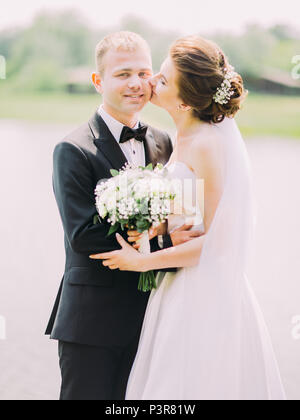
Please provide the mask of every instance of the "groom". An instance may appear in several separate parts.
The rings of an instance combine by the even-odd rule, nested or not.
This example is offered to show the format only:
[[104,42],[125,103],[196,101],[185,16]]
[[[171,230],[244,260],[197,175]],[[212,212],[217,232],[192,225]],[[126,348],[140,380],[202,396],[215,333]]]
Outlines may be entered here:
[[[151,55],[148,45],[139,35],[128,32],[119,32],[106,37],[96,46],[96,58],[97,72],[92,75],[95,88],[102,95],[103,103],[88,122],[67,136],[54,150],[53,187],[63,225],[66,256],[65,272],[46,331],[54,339],[59,340],[59,357],[62,380],[60,400],[124,400],[128,377],[136,352],[141,328],[149,294],[138,291],[139,272],[112,271],[97,261],[90,259],[88,255],[121,249],[114,236],[106,237],[110,226],[106,223],[93,225],[93,219],[96,213],[94,190],[99,179],[111,177],[110,169],[119,169],[127,162],[145,166],[151,162],[154,166],[159,162],[166,165],[172,152],[172,144],[169,135],[150,126],[140,125],[139,113],[152,96],[149,79],[152,75]],[[183,228],[163,237],[159,247],[157,235],[151,239],[151,252],[189,240],[189,231]],[[120,230],[120,234],[127,240],[127,234]]]

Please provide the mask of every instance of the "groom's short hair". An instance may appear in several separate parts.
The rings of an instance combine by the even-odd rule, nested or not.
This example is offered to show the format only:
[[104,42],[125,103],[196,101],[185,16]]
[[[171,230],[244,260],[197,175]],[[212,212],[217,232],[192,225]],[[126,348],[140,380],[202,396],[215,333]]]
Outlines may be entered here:
[[95,51],[96,68],[98,72],[102,75],[104,71],[105,64],[104,61],[104,57],[107,51],[111,49],[117,51],[134,51],[140,48],[146,49],[151,56],[150,48],[147,42],[138,34],[133,32],[125,31],[120,31],[108,35],[101,40],[97,45]]

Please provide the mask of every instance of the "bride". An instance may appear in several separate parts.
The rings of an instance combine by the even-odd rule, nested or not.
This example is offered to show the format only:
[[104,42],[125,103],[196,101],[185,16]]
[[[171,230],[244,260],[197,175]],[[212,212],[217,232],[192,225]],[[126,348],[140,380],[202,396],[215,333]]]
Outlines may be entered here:
[[[254,204],[249,164],[246,148],[233,118],[246,95],[241,76],[233,71],[222,51],[213,43],[194,35],[177,40],[172,46],[159,74],[150,81],[153,87],[152,102],[168,111],[176,124],[177,138],[173,153],[167,165],[171,175],[181,180],[190,179],[197,188],[185,193],[184,204],[192,193],[197,215],[201,207],[197,180],[204,180],[205,198],[202,210],[204,234],[188,242],[147,255],[142,255],[118,234],[117,238],[123,249],[91,256],[102,260],[108,268],[139,272],[178,266],[177,272],[158,273],[158,287],[151,292],[145,316],[137,354],[128,382],[126,399],[165,400],[219,400],[284,400],[285,395],[269,335],[263,317],[245,273],[254,231]],[[175,215],[169,215],[168,231],[183,224]],[[183,219],[189,213],[183,208]]]

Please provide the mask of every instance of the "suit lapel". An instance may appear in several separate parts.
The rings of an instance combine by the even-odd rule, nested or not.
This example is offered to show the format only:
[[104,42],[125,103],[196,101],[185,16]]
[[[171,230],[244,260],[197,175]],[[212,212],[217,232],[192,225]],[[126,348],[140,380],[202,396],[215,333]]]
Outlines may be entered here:
[[[94,143],[98,149],[105,157],[110,163],[112,168],[119,170],[128,162],[126,157],[122,151],[118,143],[115,139],[107,126],[99,114],[96,112],[89,122],[89,125],[94,137]],[[145,157],[146,165],[152,163],[154,168],[157,163],[158,157],[158,152],[155,140],[152,132],[151,127],[148,127],[144,143],[145,153]]]
[[127,159],[116,140],[99,114],[96,112],[95,114],[89,122],[89,125],[94,137],[94,143],[100,151],[110,163],[112,168],[118,170],[126,164]]

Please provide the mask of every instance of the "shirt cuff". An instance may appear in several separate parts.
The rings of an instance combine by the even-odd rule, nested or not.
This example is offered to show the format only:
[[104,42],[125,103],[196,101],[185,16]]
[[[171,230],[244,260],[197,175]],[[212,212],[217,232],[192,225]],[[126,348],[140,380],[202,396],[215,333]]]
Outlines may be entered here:
[[168,248],[173,246],[172,239],[171,241],[171,236],[168,234],[164,235],[158,235],[158,243],[160,248],[163,249]]

